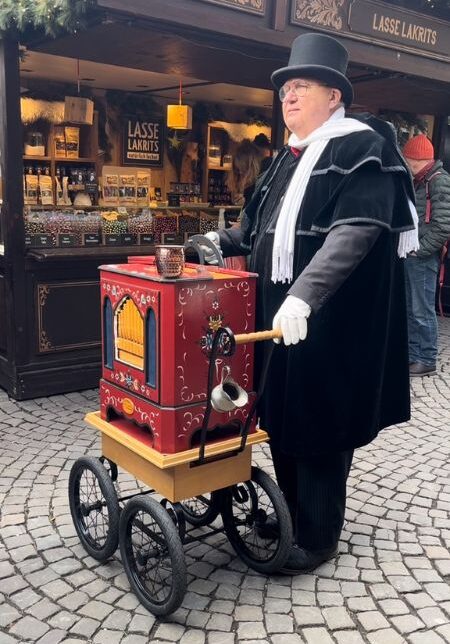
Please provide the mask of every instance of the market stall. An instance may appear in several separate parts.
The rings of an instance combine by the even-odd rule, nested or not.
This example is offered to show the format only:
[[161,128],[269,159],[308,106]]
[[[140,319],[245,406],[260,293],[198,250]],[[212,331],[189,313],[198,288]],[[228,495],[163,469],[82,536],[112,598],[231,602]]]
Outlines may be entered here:
[[[19,399],[96,386],[100,368],[100,346],[98,266],[103,263],[122,263],[131,255],[151,255],[155,242],[180,243],[191,234],[225,226],[238,217],[228,182],[235,148],[239,141],[264,131],[276,150],[285,142],[279,103],[270,86],[270,72],[286,63],[290,41],[305,30],[320,29],[344,40],[350,54],[349,76],[355,88],[355,110],[369,110],[392,120],[406,137],[422,126],[429,133],[441,158],[448,164],[448,117],[450,69],[448,23],[432,17],[366,0],[343,1],[324,18],[318,6],[307,8],[308,3],[279,0],[244,1],[224,0],[133,0],[125,6],[118,0],[101,0],[86,3],[87,13],[72,13],[73,3],[62,2],[65,11],[42,23],[46,2],[36,4],[33,25],[9,22],[0,9],[0,148],[1,188],[0,291],[0,386]],[[405,37],[373,30],[373,15],[381,4],[392,19],[405,23]],[[406,37],[411,23],[437,34],[425,42]],[[450,311],[450,286],[447,279],[443,291],[444,310]],[[168,106],[174,107],[183,129],[169,121]],[[48,22],[53,33],[43,33]],[[31,108],[45,108],[36,114]]]

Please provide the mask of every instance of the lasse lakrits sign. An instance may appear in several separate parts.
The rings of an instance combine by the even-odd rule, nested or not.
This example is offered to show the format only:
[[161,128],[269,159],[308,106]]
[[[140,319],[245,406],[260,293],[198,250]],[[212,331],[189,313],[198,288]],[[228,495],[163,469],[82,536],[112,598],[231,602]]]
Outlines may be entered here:
[[349,18],[349,26],[351,31],[372,36],[380,40],[389,40],[412,48],[426,50],[432,52],[450,55],[450,26],[442,21],[434,19],[418,14],[397,9],[368,0],[356,0],[350,5]]
[[372,26],[373,31],[398,36],[403,39],[410,40],[416,43],[430,44],[435,45],[437,42],[437,31],[433,29],[409,22],[374,12]]
[[129,119],[124,123],[123,136],[123,164],[151,167],[162,166],[163,160],[163,125],[162,120],[156,119],[143,120]]

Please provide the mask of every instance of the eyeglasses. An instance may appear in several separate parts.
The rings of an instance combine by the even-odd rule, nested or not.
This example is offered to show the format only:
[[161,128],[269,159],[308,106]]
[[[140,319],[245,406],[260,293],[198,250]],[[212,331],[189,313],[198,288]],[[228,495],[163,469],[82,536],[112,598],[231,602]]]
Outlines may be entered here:
[[299,98],[304,97],[307,93],[308,89],[312,87],[327,87],[327,85],[317,83],[315,84],[308,84],[298,81],[291,84],[286,84],[281,87],[279,91],[279,97],[281,102],[285,102],[289,92],[294,92],[295,96]]

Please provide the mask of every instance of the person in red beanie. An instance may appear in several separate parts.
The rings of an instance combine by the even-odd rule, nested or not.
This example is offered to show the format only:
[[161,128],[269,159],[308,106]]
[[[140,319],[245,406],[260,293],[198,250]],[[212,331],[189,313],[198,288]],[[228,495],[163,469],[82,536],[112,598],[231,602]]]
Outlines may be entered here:
[[434,159],[434,148],[426,134],[420,134],[410,139],[403,148],[404,157],[413,175],[416,195],[416,206],[419,219],[419,250],[407,256],[405,269],[407,298],[410,371],[411,378],[435,374],[438,348],[438,328],[435,307],[435,299],[441,249],[450,237],[450,176],[443,168],[442,162]]

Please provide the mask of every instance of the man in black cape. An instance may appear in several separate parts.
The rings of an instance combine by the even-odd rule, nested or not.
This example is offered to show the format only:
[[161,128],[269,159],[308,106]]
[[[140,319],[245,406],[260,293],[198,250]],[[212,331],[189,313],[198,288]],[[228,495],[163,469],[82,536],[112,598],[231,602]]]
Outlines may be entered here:
[[[372,442],[382,428],[410,419],[409,382],[403,256],[417,248],[417,227],[411,178],[396,144],[394,129],[375,118],[345,118],[345,109],[353,100],[352,86],[345,75],[348,57],[346,49],[332,37],[312,33],[299,36],[293,43],[288,66],[273,72],[272,81],[279,92],[285,123],[291,134],[288,145],[282,149],[258,184],[253,197],[244,211],[241,228],[207,234],[227,256],[249,254],[249,269],[259,274],[257,297],[257,327],[280,329],[284,341],[274,349],[260,409],[260,425],[268,430],[276,477],[288,504],[293,521],[295,540],[284,573],[308,572],[335,555],[344,519],[347,481],[354,449]],[[267,345],[258,349],[256,374],[260,373],[269,350]],[[275,520],[265,526],[267,538],[278,529]]]

